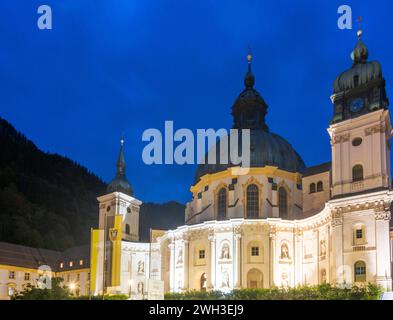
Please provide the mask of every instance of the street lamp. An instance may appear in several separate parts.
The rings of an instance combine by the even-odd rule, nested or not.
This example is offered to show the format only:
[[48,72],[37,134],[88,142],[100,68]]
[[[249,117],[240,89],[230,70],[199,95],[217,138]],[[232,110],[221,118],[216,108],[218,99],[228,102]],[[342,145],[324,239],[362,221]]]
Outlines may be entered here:
[[73,290],[74,291],[76,287],[75,283],[70,283],[69,286],[69,288],[73,294]]

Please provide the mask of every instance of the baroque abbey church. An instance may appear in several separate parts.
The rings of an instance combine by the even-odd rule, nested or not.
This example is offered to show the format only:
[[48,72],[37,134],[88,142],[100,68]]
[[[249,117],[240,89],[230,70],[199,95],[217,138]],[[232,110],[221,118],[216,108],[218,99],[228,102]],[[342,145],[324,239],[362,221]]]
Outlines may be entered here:
[[251,159],[249,173],[237,175],[230,164],[200,164],[197,169],[194,183],[191,187],[192,199],[187,204],[185,212],[185,224],[173,230],[152,230],[150,243],[139,242],[139,208],[142,202],[135,197],[126,176],[122,141],[117,166],[117,174],[108,187],[108,194],[99,197],[99,229],[92,230],[90,251],[86,268],[79,267],[87,277],[82,286],[76,279],[66,257],[58,258],[54,268],[59,275],[66,274],[80,287],[81,294],[122,293],[136,299],[146,298],[152,280],[163,284],[164,292],[172,292],[221,290],[226,291],[236,288],[266,288],[274,286],[292,287],[325,283],[376,283],[388,291],[392,290],[393,232],[391,221],[391,205],[393,198],[390,167],[390,141],[392,130],[384,79],[380,62],[369,60],[368,48],[362,43],[360,30],[357,43],[352,53],[352,65],[335,79],[331,98],[333,113],[331,119],[326,119],[331,145],[331,158],[329,162],[306,168],[301,157],[286,139],[270,131],[265,119],[268,106],[254,85],[255,79],[251,67],[251,55],[248,55],[248,68],[244,81],[244,88],[232,106],[233,129],[250,129]]

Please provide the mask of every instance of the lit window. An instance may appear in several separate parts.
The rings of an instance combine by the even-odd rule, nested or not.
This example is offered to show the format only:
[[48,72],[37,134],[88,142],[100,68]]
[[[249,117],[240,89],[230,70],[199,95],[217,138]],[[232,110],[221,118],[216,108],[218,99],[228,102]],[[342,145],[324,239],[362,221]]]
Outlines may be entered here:
[[15,295],[15,288],[13,287],[8,287],[8,296],[12,297],[13,296]]
[[80,260],[79,263],[79,265],[83,265],[83,260]]
[[259,247],[251,247],[251,256],[259,256]]
[[64,264],[62,263],[60,263],[60,268],[63,268],[64,266]]
[[355,270],[355,282],[362,282],[366,281],[366,266],[364,262],[362,261],[357,261],[354,266]]
[[199,259],[205,259],[205,250],[199,250]]
[[247,187],[247,205],[246,210],[248,219],[249,218],[257,218],[259,214],[259,191],[258,187],[254,184],[252,184]]
[[69,263],[70,268],[71,267],[73,266],[73,262],[71,260]]
[[25,273],[24,275],[24,279],[25,281],[29,281],[30,279],[30,273]]
[[225,188],[221,188],[218,193],[217,200],[218,201],[217,212],[218,219],[224,219],[226,218],[227,210],[227,192]]
[[9,279],[15,279],[15,272],[13,271],[9,271]]

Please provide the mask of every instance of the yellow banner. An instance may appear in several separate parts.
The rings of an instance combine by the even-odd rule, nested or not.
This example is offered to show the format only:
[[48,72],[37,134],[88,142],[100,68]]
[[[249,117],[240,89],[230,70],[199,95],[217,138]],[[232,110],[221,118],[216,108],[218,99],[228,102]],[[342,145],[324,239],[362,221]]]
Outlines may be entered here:
[[115,215],[114,226],[110,231],[111,235],[111,239],[113,243],[112,258],[112,277],[111,282],[112,286],[120,286],[121,264],[121,251],[122,229],[122,222],[123,216],[119,215]]
[[100,236],[100,230],[95,229],[91,229],[91,241],[90,262],[90,290],[91,294],[94,294],[96,290],[97,275],[98,259],[99,244]]

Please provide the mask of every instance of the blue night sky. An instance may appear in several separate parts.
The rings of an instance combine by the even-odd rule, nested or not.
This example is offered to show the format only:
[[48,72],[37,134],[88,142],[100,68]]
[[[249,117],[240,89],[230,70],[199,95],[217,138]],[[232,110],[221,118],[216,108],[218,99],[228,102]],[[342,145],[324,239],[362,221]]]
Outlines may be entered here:
[[[351,5],[354,18],[363,15],[363,40],[369,49],[369,58],[381,61],[387,85],[387,94],[393,100],[393,41],[392,1],[311,1],[148,0],[2,0],[0,4],[0,34],[1,38],[0,59],[0,116],[7,120],[45,151],[59,153],[77,161],[108,182],[114,176],[120,136],[124,131],[126,141],[125,150],[128,177],[138,198],[144,201],[162,202],[176,200],[184,203],[191,198],[189,188],[194,179],[195,165],[145,165],[140,157],[145,144],[140,138],[147,127],[163,129],[165,120],[173,120],[175,129],[184,128],[230,128],[232,124],[230,109],[235,99],[243,88],[243,79],[247,66],[246,57],[249,44],[253,54],[253,72],[256,78],[256,87],[269,106],[267,122],[271,130],[286,138],[300,154],[308,166],[330,160],[330,146],[327,128],[332,115],[331,95],[333,81],[338,74],[351,66],[350,53],[356,43],[356,23],[353,30],[339,30],[337,26],[337,9],[342,3]],[[37,7],[43,4],[51,5],[53,12],[53,30],[40,31],[37,27]]]

